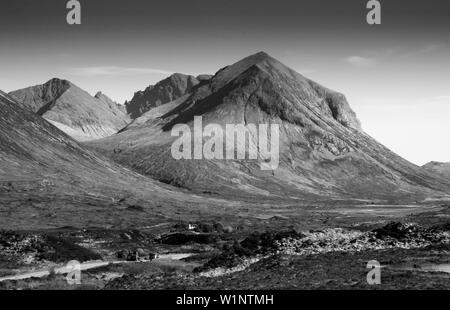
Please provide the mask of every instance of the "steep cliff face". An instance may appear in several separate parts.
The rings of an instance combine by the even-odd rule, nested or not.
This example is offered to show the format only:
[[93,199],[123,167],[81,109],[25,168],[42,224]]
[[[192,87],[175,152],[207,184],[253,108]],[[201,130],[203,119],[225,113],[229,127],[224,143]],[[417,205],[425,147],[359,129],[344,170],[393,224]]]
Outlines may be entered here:
[[[176,73],[154,85],[149,86],[143,91],[139,91],[135,93],[131,101],[125,103],[128,114],[134,119],[140,116],[151,109],[174,100],[184,95],[192,90],[192,88],[200,83],[199,79],[193,76]],[[200,76],[200,79],[207,79],[207,76]]]
[[93,97],[86,92],[69,81],[57,79],[53,79],[42,85],[39,85],[11,92],[10,96],[17,100],[22,106],[38,114],[77,140],[82,141],[94,140],[112,135],[127,125],[130,120],[126,113],[116,104],[104,95],[98,94],[98,98]]
[[[294,71],[261,51],[220,70],[211,78],[193,88],[191,92],[173,101],[148,111],[115,136],[89,143],[120,163],[165,182],[197,191],[226,195],[294,197],[305,199],[312,196],[341,198],[350,197],[364,199],[382,198],[387,199],[414,199],[438,193],[450,193],[450,183],[401,158],[363,132],[359,121],[342,94],[328,89]],[[203,127],[209,124],[219,125],[224,132],[227,124],[277,124],[280,130],[279,147],[279,167],[273,171],[260,171],[260,160],[206,160],[173,159],[171,147],[176,138],[171,136],[171,129],[178,124],[187,124],[192,129],[195,116],[202,116]],[[259,150],[258,137],[251,134],[247,147]],[[230,147],[224,139],[224,153]]]

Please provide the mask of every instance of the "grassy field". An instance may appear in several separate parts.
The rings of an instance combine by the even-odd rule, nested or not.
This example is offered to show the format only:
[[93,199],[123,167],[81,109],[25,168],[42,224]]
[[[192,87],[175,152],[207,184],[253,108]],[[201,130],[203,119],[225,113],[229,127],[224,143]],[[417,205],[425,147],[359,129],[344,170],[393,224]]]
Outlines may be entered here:
[[[63,275],[52,275],[44,278],[0,282],[0,289],[246,289],[448,289],[450,274],[440,271],[430,271],[432,266],[447,266],[450,262],[450,205],[445,201],[417,205],[360,204],[333,205],[326,208],[322,204],[301,208],[287,205],[279,208],[266,209],[262,206],[260,212],[251,208],[227,217],[212,213],[202,220],[182,221],[174,219],[140,229],[109,229],[99,228],[79,229],[72,227],[42,230],[3,231],[0,235],[0,275],[18,274],[38,268],[55,266],[73,260],[86,261],[98,259],[105,261],[117,261],[120,252],[132,253],[138,249],[143,253],[154,253],[161,256],[170,253],[192,253],[190,257],[180,259],[157,259],[150,261],[137,261],[103,267],[83,272],[82,285],[70,286]],[[381,285],[367,285],[367,262],[376,259],[381,265]],[[196,228],[192,231],[188,229],[188,223]]]

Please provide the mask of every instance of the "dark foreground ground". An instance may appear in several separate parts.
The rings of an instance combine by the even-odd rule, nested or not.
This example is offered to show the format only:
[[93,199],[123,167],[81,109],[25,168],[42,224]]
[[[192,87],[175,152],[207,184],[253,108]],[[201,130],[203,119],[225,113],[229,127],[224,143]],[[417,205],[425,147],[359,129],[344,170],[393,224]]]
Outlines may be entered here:
[[[436,202],[419,205],[400,205],[370,204],[334,207],[326,209],[320,206],[311,207],[302,213],[302,217],[284,216],[285,209],[271,216],[248,217],[240,216],[231,221],[221,221],[220,218],[187,222],[177,220],[165,222],[143,229],[117,229],[64,227],[56,229],[33,231],[0,231],[0,289],[259,289],[450,289],[450,203]],[[109,265],[82,271],[80,285],[72,285],[67,282],[65,275],[53,271],[47,276],[2,281],[2,277],[18,275],[38,270],[48,270],[65,265],[73,259],[82,263],[109,262]],[[366,278],[369,271],[367,263],[374,260],[381,264],[381,285],[369,285]]]

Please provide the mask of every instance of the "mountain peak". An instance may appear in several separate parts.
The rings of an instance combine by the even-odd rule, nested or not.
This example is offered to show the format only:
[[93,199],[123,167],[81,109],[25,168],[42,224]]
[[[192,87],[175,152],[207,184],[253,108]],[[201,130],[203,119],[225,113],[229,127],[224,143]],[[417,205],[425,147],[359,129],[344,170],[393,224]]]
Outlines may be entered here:
[[94,98],[104,101],[108,101],[116,103],[114,100],[113,100],[108,96],[101,91],[98,91],[94,96]]
[[68,81],[68,80],[56,77],[54,77],[52,78],[45,83],[45,84],[50,83],[70,83],[70,81]]
[[110,106],[114,106],[118,105],[117,103],[108,96],[100,91],[99,91],[95,94],[94,98],[95,98],[109,105]]
[[256,65],[262,63],[272,63],[270,64],[280,63],[280,61],[271,56],[265,52],[261,51],[254,54],[248,56],[244,58],[232,65],[233,66],[238,64],[250,66]]
[[436,174],[441,175],[447,178],[450,178],[450,162],[442,162],[432,161],[428,163],[421,167],[431,172]]
[[450,172],[450,162],[445,162],[431,161],[422,166],[422,167],[426,169],[445,168],[449,170]]
[[67,90],[73,86],[73,84],[67,80],[57,78],[53,78],[42,84],[33,86],[11,92],[9,94],[13,99],[20,103],[21,106],[34,112],[39,114],[43,114],[44,112],[41,113],[41,109],[47,110],[53,102],[64,94]]
[[[284,115],[287,107],[290,107],[289,119],[292,119],[294,110],[299,111],[297,119],[301,119],[306,112],[302,111],[306,106],[308,110],[314,110],[323,116],[332,118],[346,127],[360,131],[362,130],[360,122],[348,103],[344,95],[340,93],[327,88],[309,79],[262,51],[255,54],[248,56],[233,64],[218,71],[212,80],[211,86],[213,91],[217,91],[233,81],[238,79],[247,81],[253,80],[257,83],[264,81],[265,92],[268,91],[267,87],[271,83],[273,89],[268,92],[274,94],[280,91],[280,86],[284,93],[278,100],[272,101],[266,106],[270,110],[277,111]],[[288,102],[282,103],[282,98],[286,99],[289,98]]]
[[168,77],[171,78],[185,78],[189,77],[189,75],[181,73],[179,73],[177,72],[172,74]]
[[139,91],[135,93],[131,101],[127,102],[126,106],[128,114],[134,119],[140,116],[152,108],[159,106],[174,100],[183,96],[192,90],[192,88],[201,82],[196,77],[180,73],[175,73],[155,84],[149,86],[143,91]]
[[[427,188],[450,189],[450,183],[402,159],[364,133],[357,117],[343,94],[327,88],[307,78],[263,52],[258,52],[220,70],[211,78],[184,93],[175,100],[176,89],[165,82],[158,83],[134,98],[139,117],[116,135],[96,141],[91,144],[125,165],[137,171],[177,186],[204,192],[229,192],[233,195],[242,190],[245,195],[298,195],[311,194],[367,198],[385,198],[426,194]],[[278,148],[281,169],[269,174],[261,173],[256,161],[244,155],[245,160],[219,162],[227,153],[236,154],[234,133],[229,140],[225,131],[229,125],[247,125],[249,138],[237,143],[245,147],[243,154],[259,149],[259,134],[250,130],[262,124],[279,127]],[[185,124],[194,129],[197,117],[201,117],[202,127],[210,125],[219,126],[224,130],[216,136],[223,138],[214,141],[214,149],[218,155],[210,160],[177,160],[172,156],[173,144],[176,140],[171,130],[178,124]]]
[[214,77],[215,81],[213,87],[217,89],[222,87],[235,78],[252,67],[258,66],[260,69],[264,67],[273,67],[277,69],[289,73],[290,69],[279,61],[262,51],[246,57],[238,61],[233,64],[223,68],[218,71]]
[[277,61],[277,60],[265,52],[263,51],[261,51],[254,54],[248,56],[238,61],[238,63],[241,62],[247,63],[251,65],[253,65],[257,64],[261,62],[268,61]]
[[445,162],[431,161],[429,162],[423,166],[430,165],[449,165],[450,163]]
[[64,91],[66,90],[73,85],[70,81],[64,79],[56,78],[56,77],[47,81],[43,86],[49,88],[50,88],[53,90],[60,90]]
[[126,125],[128,121],[128,117],[125,111],[110,99],[101,93],[97,93],[96,98],[74,84],[66,80],[57,78],[53,78],[43,84],[22,89],[10,93],[10,96],[20,103],[21,106],[38,114],[69,135],[78,140],[82,141],[101,138],[115,133]]
[[271,57],[269,54],[264,51],[260,51],[254,54],[255,55],[259,55],[267,57]]

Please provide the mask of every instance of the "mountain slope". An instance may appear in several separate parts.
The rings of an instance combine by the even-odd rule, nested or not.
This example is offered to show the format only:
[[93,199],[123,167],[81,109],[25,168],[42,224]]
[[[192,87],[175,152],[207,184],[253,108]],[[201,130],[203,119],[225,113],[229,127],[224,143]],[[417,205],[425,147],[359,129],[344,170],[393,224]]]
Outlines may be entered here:
[[423,166],[422,167],[430,172],[438,174],[450,179],[450,163],[434,162],[435,161],[427,163]]
[[[101,101],[111,110],[113,114],[126,119],[127,121],[131,121],[126,113],[126,107],[114,101],[106,95],[100,91],[93,97]],[[126,116],[123,115],[125,114]]]
[[200,83],[200,79],[204,80],[208,78],[207,76],[200,76],[199,79],[193,76],[176,73],[161,81],[154,85],[149,86],[143,91],[139,91],[135,93],[131,101],[125,103],[128,114],[134,119],[140,116],[151,109],[174,100],[186,94],[196,85]]
[[[202,200],[179,192],[170,187],[133,172],[87,149],[38,115],[21,107],[22,104],[0,91],[0,228],[5,229],[28,229],[48,227],[60,227],[68,225],[79,227],[95,226],[100,227],[120,227],[156,224],[173,217],[174,212],[188,219],[189,206],[194,205],[199,209],[202,205]],[[128,206],[140,206],[141,212],[128,211]]]
[[94,98],[86,92],[70,82],[65,80],[53,79],[42,85],[39,85],[11,92],[9,95],[26,107],[44,118],[77,140],[84,141],[96,139],[112,135],[127,125],[129,118],[123,110],[104,95],[98,93],[98,98]]
[[[373,199],[418,199],[433,195],[450,194],[450,182],[436,176],[396,155],[363,132],[359,121],[342,94],[326,88],[308,79],[261,51],[220,70],[209,80],[192,88],[191,92],[163,106],[149,110],[117,135],[89,143],[93,147],[103,152],[118,162],[159,180],[195,191],[245,197],[261,196],[292,197],[306,199],[315,197]],[[177,124],[186,124],[193,128],[194,116],[202,116],[204,126],[208,124],[218,124],[225,130],[227,124],[278,124],[280,129],[280,165],[275,171],[261,171],[259,160],[204,160],[174,159],[171,154],[171,147],[176,138],[171,136],[171,129]],[[258,150],[257,137],[252,136],[249,147]],[[224,154],[228,146],[224,139]]]

